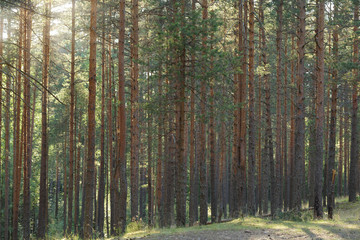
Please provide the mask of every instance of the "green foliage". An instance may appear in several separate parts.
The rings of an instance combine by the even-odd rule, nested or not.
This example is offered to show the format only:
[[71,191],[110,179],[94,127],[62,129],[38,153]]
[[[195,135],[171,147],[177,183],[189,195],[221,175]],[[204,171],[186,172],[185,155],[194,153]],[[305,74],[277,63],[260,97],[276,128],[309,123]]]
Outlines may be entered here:
[[301,222],[307,222],[313,220],[313,213],[311,210],[301,211],[297,211],[293,210],[293,211],[282,212],[278,212],[276,215],[275,219],[278,220],[285,220]]
[[144,223],[142,219],[135,221],[133,221],[128,224],[127,225],[125,232],[126,234],[140,231],[146,230],[147,226],[145,222]]

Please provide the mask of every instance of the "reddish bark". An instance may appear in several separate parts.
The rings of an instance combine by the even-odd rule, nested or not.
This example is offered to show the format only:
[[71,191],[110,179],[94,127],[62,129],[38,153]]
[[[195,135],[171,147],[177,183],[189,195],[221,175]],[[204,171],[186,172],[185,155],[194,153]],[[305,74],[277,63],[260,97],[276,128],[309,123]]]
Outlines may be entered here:
[[138,15],[138,0],[132,0],[131,15],[132,28],[131,33],[131,101],[131,123],[130,127],[131,137],[131,199],[131,220],[134,221],[139,217],[138,193],[139,183],[139,131],[138,126],[139,121],[138,96],[139,92],[138,83],[139,72],[138,61],[139,58],[138,53],[139,36]]
[[[48,193],[47,182],[48,146],[48,134],[47,111],[48,93],[45,89],[42,92],[42,126],[41,149],[41,159],[40,182],[40,197],[39,208],[38,223],[39,221],[37,236],[39,238],[45,238],[47,222],[47,211]],[[50,58],[50,24],[51,4],[51,0],[45,2],[45,12],[46,16],[44,28],[43,51],[43,60],[42,83],[44,88],[48,89],[49,68]]]
[[[317,7],[318,15],[317,13],[316,44],[316,100],[316,114],[315,129],[316,133],[315,137],[316,139],[315,144],[316,152],[314,160],[314,177],[315,175],[314,184],[314,216],[318,218],[322,218],[323,214],[322,199],[322,183],[323,161],[323,141],[324,107],[324,55],[325,51],[324,36],[324,20],[325,2],[322,0],[317,0]],[[333,92],[333,98],[337,99],[336,98],[336,93]],[[336,108],[336,99],[335,101],[335,110]],[[335,122],[335,117],[333,118]],[[335,136],[332,137],[335,139]]]
[[249,214],[254,216],[256,211],[255,196],[255,187],[256,155],[255,150],[256,144],[255,127],[257,123],[255,119],[255,80],[254,57],[255,50],[254,31],[254,22],[255,14],[254,1],[250,0],[249,3],[250,8],[249,17],[249,80],[248,84],[249,96],[249,132],[248,138],[249,143],[248,148],[248,197],[247,202]]
[[93,231],[93,203],[94,195],[95,159],[95,123],[96,91],[96,26],[96,22],[97,0],[91,0],[91,9],[90,32],[90,46],[89,69],[89,86],[88,109],[88,153],[86,161],[85,183],[84,196],[85,200],[84,207],[84,213],[83,234],[85,239],[89,239],[92,238]]
[[[358,70],[355,68],[353,71],[354,78],[352,86],[352,106],[351,129],[351,150],[350,155],[349,178],[348,186],[349,196],[349,202],[356,202],[357,182],[358,168],[358,146],[357,125],[357,121],[358,99],[357,101],[358,95],[358,89],[357,85],[358,81]],[[355,34],[358,30],[359,10],[359,5],[358,1],[354,1],[354,20],[355,24],[353,30]],[[353,62],[355,66],[358,62],[359,50],[359,42],[358,38],[354,38],[353,51]]]

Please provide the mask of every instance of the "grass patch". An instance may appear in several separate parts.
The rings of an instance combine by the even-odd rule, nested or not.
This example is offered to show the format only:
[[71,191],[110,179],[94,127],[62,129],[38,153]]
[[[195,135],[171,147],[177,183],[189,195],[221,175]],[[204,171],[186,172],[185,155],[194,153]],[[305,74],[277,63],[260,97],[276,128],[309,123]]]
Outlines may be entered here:
[[360,239],[360,202],[352,203],[347,202],[347,198],[340,198],[336,200],[336,208],[333,220],[328,220],[327,217],[326,209],[324,209],[324,218],[320,220],[313,220],[313,210],[298,212],[292,212],[280,213],[275,220],[271,220],[270,218],[248,217],[237,219],[224,223],[212,224],[204,226],[197,226],[181,228],[174,227],[162,229],[157,228],[149,229],[145,227],[141,228],[142,227],[132,228],[137,231],[128,232],[122,237],[125,239],[131,239],[149,236],[155,239],[161,239],[167,236],[179,235],[180,234],[195,233],[200,235],[205,231],[239,231],[246,230],[255,231],[268,230],[287,233],[308,235],[311,238],[315,238],[319,236],[323,239]]

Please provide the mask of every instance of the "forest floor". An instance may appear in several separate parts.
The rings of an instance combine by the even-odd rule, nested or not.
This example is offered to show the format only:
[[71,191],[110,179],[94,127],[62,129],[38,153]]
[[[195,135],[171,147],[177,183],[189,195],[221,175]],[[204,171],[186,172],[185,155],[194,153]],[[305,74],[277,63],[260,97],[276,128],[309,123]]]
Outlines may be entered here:
[[335,215],[333,220],[328,220],[325,212],[323,220],[312,220],[312,211],[305,211],[300,214],[295,216],[291,213],[287,213],[280,216],[278,220],[271,220],[270,218],[252,217],[246,217],[243,219],[238,219],[224,223],[211,224],[206,226],[198,226],[182,228],[158,229],[142,229],[135,231],[130,230],[124,235],[122,239],[164,240],[217,240],[236,239],[253,240],[257,239],[261,240],[290,239],[296,240],[311,239],[323,240],[334,239],[351,239],[353,240],[360,239],[360,202],[352,203],[348,203],[346,198],[337,199]]

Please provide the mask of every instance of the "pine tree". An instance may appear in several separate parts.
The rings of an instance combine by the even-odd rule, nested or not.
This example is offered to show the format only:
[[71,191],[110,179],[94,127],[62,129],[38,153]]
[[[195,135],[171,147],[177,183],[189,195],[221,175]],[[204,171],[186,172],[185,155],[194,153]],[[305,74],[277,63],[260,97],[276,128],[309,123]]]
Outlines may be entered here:
[[42,75],[43,81],[42,83],[44,88],[42,98],[42,127],[41,150],[41,166],[40,185],[40,189],[39,218],[39,222],[37,236],[39,238],[45,238],[46,229],[47,223],[48,191],[47,183],[48,173],[48,126],[47,111],[48,94],[47,90],[48,86],[49,70],[50,56],[50,18],[51,0],[46,2],[45,7],[45,11],[46,17],[44,26],[43,55],[43,77]]
[[97,0],[91,0],[91,11],[90,34],[90,51],[89,78],[88,120],[88,153],[86,161],[85,183],[84,194],[85,201],[84,206],[84,213],[83,234],[85,239],[89,239],[92,238],[93,230],[93,200],[94,196],[95,160],[95,123],[96,79],[96,22]]

